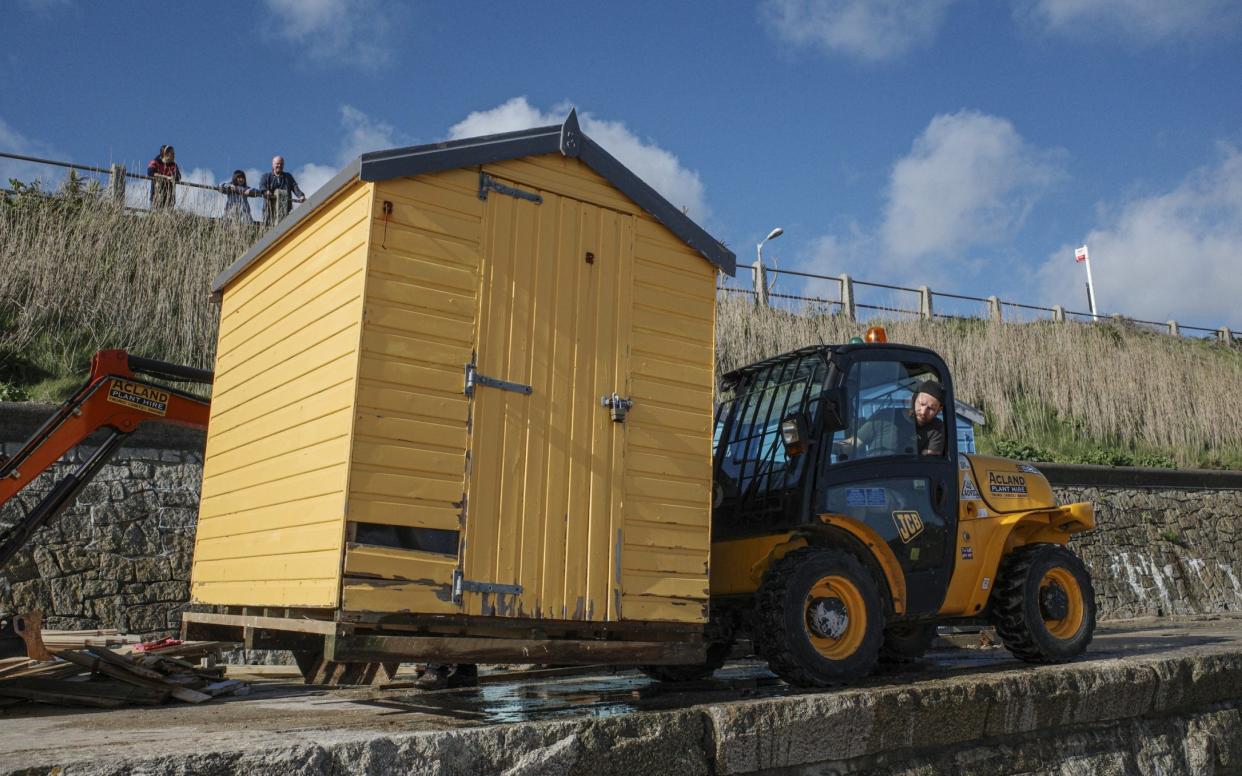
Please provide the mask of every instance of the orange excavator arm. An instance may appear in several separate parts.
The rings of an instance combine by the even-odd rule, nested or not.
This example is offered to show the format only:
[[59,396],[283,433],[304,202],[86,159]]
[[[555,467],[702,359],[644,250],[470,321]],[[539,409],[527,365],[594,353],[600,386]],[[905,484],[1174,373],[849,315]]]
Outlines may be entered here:
[[0,534],[0,569],[4,566],[38,528],[64,510],[84,487],[102,468],[125,439],[144,423],[169,423],[201,429],[207,428],[210,401],[138,376],[140,374],[171,380],[211,384],[212,372],[129,355],[123,350],[102,350],[92,358],[90,377],[84,385],[54,413],[11,458],[0,457],[0,507],[94,432],[102,429],[109,432],[99,446],[72,472],[60,480],[40,503],[8,530]]

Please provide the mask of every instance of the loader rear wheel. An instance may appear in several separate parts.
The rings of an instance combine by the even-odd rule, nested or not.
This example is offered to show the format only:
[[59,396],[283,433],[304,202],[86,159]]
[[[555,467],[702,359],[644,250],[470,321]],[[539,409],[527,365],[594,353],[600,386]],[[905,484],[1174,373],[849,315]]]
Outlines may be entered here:
[[880,663],[895,665],[910,663],[920,658],[927,652],[937,635],[936,625],[922,623],[898,623],[885,628],[879,658]]
[[1031,663],[1059,663],[1068,661],[1083,653],[1093,637],[1096,613],[1093,584],[1085,565],[1069,550],[1059,545],[1043,544],[1019,548],[1002,563],[992,604],[992,618],[999,636],[1007,649],[1018,658]]
[[802,687],[819,687],[843,683],[866,676],[875,668],[882,640],[884,617],[882,600],[876,581],[856,557],[841,550],[810,547],[789,553],[768,570],[756,595],[756,647],[773,672],[790,684]]

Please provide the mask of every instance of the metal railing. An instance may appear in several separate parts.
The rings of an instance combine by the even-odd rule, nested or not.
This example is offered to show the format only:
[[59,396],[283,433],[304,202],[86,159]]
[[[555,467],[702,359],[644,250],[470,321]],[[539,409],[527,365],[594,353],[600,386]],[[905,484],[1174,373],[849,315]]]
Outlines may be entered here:
[[[1162,322],[1152,321],[1116,314],[1103,315],[1065,309],[1059,305],[1048,307],[1001,299],[996,296],[985,297],[934,291],[926,286],[915,288],[855,279],[846,274],[832,276],[800,271],[751,267],[751,288],[726,283],[717,288],[721,293],[747,295],[762,305],[816,313],[816,306],[828,308],[831,313],[843,315],[851,320],[870,319],[887,314],[926,320],[981,319],[999,322],[1026,322],[1034,320],[1101,322],[1120,322],[1175,336],[1213,338],[1227,345],[1233,345],[1235,333],[1227,326],[1213,328],[1183,324],[1173,320]],[[767,275],[789,275],[815,282],[822,281],[836,286],[836,298],[774,292],[775,280],[768,280]],[[888,292],[889,299],[868,298],[865,302],[860,300],[859,291],[869,289]],[[791,306],[789,302],[802,302],[802,309]]]

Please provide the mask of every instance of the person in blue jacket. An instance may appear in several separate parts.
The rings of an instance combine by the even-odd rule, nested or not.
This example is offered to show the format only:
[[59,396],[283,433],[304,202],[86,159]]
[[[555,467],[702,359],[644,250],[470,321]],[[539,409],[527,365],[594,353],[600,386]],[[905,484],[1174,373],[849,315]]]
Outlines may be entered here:
[[263,175],[259,185],[259,189],[265,198],[264,222],[265,226],[272,226],[279,222],[288,212],[277,197],[275,192],[282,191],[288,191],[292,202],[304,202],[306,198],[292,174],[284,172],[284,158],[278,155],[272,159],[272,171]]

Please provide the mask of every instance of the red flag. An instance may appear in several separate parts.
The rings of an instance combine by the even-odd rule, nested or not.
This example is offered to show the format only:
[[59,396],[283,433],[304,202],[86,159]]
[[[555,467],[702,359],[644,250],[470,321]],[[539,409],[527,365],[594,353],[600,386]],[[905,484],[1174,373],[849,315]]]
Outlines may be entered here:
[[1075,261],[1078,263],[1082,263],[1088,259],[1088,249],[1085,245],[1075,250]]

